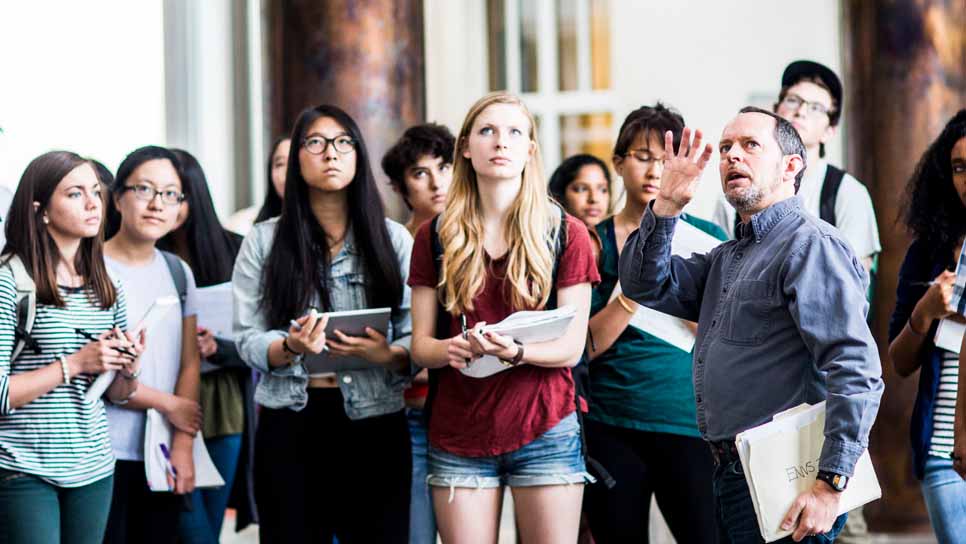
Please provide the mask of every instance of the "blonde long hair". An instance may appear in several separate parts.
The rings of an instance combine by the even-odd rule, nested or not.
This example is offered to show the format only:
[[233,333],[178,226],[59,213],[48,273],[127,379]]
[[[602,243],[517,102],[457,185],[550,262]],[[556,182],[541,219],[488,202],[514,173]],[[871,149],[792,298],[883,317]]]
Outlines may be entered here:
[[507,215],[502,233],[508,245],[506,278],[511,286],[510,301],[513,309],[540,309],[547,303],[552,287],[554,254],[547,240],[553,240],[558,228],[562,228],[560,217],[548,196],[533,116],[517,96],[503,92],[496,92],[484,96],[470,108],[457,138],[452,181],[445,209],[440,219],[439,234],[443,252],[439,283],[444,308],[453,315],[474,309],[473,300],[484,288],[486,273],[482,209],[477,177],[470,160],[463,155],[473,124],[482,111],[492,104],[511,104],[521,108],[530,122],[529,138],[535,147],[522,173],[521,188]]

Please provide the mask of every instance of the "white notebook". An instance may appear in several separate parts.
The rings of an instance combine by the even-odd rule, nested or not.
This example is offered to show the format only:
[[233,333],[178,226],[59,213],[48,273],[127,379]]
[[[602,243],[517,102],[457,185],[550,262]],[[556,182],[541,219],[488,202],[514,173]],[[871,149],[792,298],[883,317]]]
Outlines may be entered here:
[[[514,313],[498,323],[485,326],[482,330],[510,337],[523,343],[534,343],[554,340],[563,336],[576,314],[576,307],[567,305],[554,310],[540,311],[522,311]],[[484,378],[511,368],[503,364],[495,356],[485,356],[473,361],[467,368],[459,370],[465,375],[476,378]]]
[[[167,476],[170,465],[161,447],[162,443],[170,453],[172,440],[172,427],[160,413],[153,409],[149,409],[146,413],[145,435],[144,442],[144,461],[146,478],[151,491],[165,492],[174,491],[169,485]],[[193,452],[195,479],[195,486],[201,488],[225,486],[225,482],[215,467],[206,448],[200,430],[194,438],[193,447]]]

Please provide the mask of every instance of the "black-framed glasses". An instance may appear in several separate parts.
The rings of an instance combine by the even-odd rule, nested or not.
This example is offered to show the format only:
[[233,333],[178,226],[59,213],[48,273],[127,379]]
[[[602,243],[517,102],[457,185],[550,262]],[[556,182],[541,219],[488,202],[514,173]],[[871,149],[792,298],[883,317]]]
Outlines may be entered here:
[[347,154],[353,152],[357,146],[355,140],[346,135],[341,135],[331,139],[320,136],[312,136],[304,139],[302,145],[308,152],[315,155],[324,154],[330,143],[339,154]]
[[789,93],[781,101],[779,104],[793,111],[798,111],[804,104],[806,107],[806,112],[810,115],[817,116],[830,114],[830,109],[822,103],[813,101],[808,101],[798,95]]
[[185,197],[184,193],[171,189],[158,190],[151,186],[142,184],[136,184],[123,187],[123,192],[129,191],[133,192],[136,198],[145,202],[149,202],[159,195],[161,196],[161,201],[167,205],[177,205],[184,201]]

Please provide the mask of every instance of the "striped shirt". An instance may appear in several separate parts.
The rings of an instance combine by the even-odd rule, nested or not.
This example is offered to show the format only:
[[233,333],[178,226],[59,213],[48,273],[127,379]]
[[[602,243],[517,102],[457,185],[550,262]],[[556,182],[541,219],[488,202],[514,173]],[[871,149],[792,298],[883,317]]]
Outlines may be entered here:
[[14,334],[16,294],[15,282],[9,267],[0,267],[0,468],[33,475],[51,484],[62,487],[81,487],[113,474],[114,462],[104,404],[100,399],[94,402],[86,402],[83,396],[95,377],[86,375],[75,376],[69,384],[63,384],[18,409],[10,407],[9,376],[36,370],[50,364],[60,355],[74,353],[89,342],[75,331],[77,327],[97,336],[115,326],[127,328],[126,307],[123,292],[116,284],[117,296],[114,307],[104,310],[94,301],[94,294],[86,288],[59,288],[65,304],[63,308],[39,304],[31,336],[40,344],[41,354],[36,354],[26,347],[12,363],[9,359],[16,341]]
[[929,455],[946,458],[950,458],[953,449],[954,439],[954,423],[958,381],[958,354],[941,349],[942,359],[939,384],[934,407],[933,420],[933,430],[928,451]]

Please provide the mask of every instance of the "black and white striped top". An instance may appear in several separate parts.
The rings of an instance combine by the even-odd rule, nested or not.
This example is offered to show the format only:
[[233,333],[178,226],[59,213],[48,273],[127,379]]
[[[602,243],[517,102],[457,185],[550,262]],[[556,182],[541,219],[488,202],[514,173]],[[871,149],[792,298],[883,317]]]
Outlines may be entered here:
[[26,405],[12,410],[9,401],[9,377],[50,365],[59,355],[73,353],[89,342],[75,331],[77,327],[97,336],[116,325],[123,330],[127,327],[125,298],[119,286],[115,284],[118,294],[114,306],[103,311],[94,300],[94,294],[86,288],[60,288],[65,304],[64,308],[38,304],[36,319],[31,335],[40,345],[42,353],[36,354],[26,347],[12,363],[10,359],[15,340],[14,336],[16,288],[10,268],[0,266],[0,468],[34,475],[47,482],[60,487],[81,487],[113,474],[114,462],[104,404],[101,400],[87,402],[83,397],[95,377],[84,375],[74,377],[69,385],[62,384]]
[[933,421],[933,430],[928,452],[929,455],[950,458],[953,449],[954,439],[954,423],[958,381],[958,353],[942,350],[942,356],[939,385],[934,406]]

